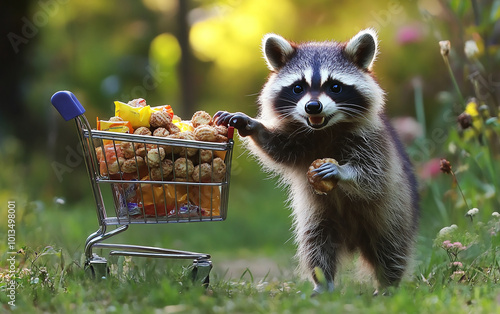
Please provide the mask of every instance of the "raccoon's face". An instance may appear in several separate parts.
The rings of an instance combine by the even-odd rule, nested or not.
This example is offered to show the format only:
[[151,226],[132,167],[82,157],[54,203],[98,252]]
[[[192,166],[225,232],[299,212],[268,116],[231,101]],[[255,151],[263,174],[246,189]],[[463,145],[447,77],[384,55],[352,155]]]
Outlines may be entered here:
[[263,43],[264,56],[272,73],[260,96],[261,108],[261,115],[265,117],[274,116],[277,121],[282,121],[292,120],[314,130],[324,129],[340,122],[372,123],[383,106],[383,92],[371,75],[371,68],[377,52],[377,41],[375,33],[371,30],[364,30],[346,43],[325,42],[296,45],[287,41],[278,35],[270,34],[265,37]]

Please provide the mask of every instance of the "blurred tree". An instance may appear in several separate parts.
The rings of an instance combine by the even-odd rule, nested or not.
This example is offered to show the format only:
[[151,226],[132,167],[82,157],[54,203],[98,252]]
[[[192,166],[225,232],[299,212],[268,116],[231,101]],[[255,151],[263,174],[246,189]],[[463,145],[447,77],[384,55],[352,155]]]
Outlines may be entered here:
[[[22,93],[21,86],[24,68],[24,60],[26,53],[26,45],[29,40],[25,35],[34,36],[34,30],[29,30],[25,20],[29,7],[29,0],[21,0],[8,4],[2,3],[0,10],[0,28],[2,31],[2,39],[0,42],[0,67],[4,73],[0,77],[0,95],[2,112],[0,115],[0,144],[2,140],[14,126],[13,122],[17,120],[24,120],[27,108],[21,97]],[[26,138],[26,131],[19,135]]]
[[[50,154],[47,164],[53,161],[64,162],[68,147],[75,147],[74,126],[61,120],[48,101],[56,90],[72,90],[84,105],[91,123],[97,116],[107,118],[113,114],[113,101],[143,97],[152,105],[170,104],[178,114],[187,119],[196,110],[202,108],[212,113],[221,109],[255,114],[257,95],[268,73],[260,52],[261,37],[266,33],[274,32],[296,41],[337,39],[344,41],[364,27],[373,27],[378,30],[381,40],[381,56],[375,67],[377,76],[388,93],[388,110],[398,114],[413,114],[413,98],[412,79],[417,75],[422,76],[425,93],[436,94],[431,90],[444,84],[435,73],[441,61],[435,51],[435,39],[428,25],[420,21],[418,6],[422,1],[414,2],[385,0],[376,2],[365,0],[356,1],[300,0],[231,0],[189,1],[173,0],[111,1],[89,0],[60,1],[56,0],[36,1],[24,0],[2,5],[2,25],[5,32],[1,61],[6,75],[2,76],[1,137],[14,136],[20,138],[30,154]],[[29,40],[18,45],[19,53],[15,52],[7,36],[10,31],[20,35],[29,24],[35,25],[36,29]],[[34,186],[58,185],[60,189],[72,189],[68,194],[80,195],[77,186],[56,184],[55,176],[48,171],[49,178],[32,178]],[[420,34],[412,39],[399,40],[399,31],[409,25]],[[425,97],[432,107],[433,98]],[[36,167],[28,161],[29,168]]]

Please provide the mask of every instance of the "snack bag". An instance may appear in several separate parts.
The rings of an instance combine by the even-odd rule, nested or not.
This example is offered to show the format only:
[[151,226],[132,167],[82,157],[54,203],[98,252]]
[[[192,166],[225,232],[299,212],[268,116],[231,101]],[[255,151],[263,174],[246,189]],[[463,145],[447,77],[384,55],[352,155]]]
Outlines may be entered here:
[[[127,133],[131,134],[134,133],[134,129],[129,121],[111,121],[99,120],[97,117],[97,128],[98,130],[114,132],[123,133]],[[113,142],[110,140],[103,140],[104,144],[108,144]],[[115,142],[118,143],[120,142]]]
[[134,130],[130,122],[128,121],[112,121],[98,120],[97,123],[97,128],[98,130],[115,132],[122,133],[128,133],[132,134]]
[[118,183],[112,183],[111,186],[115,200],[117,215],[124,218],[136,216],[142,213],[138,204],[136,192],[136,184],[134,183],[129,184],[129,183],[122,184]]
[[202,216],[220,216],[220,191],[219,187],[215,186],[190,186],[189,193],[189,198],[192,203],[198,206],[202,209]]
[[108,175],[108,169],[110,174],[117,174],[119,171],[119,167],[118,162],[124,160],[124,155],[121,149],[120,145],[115,145],[112,143],[108,143],[102,146],[98,146],[96,149],[96,155],[98,159],[100,167],[100,174],[104,176]]
[[178,127],[181,131],[182,132],[194,131],[194,128],[190,122],[183,121],[175,119],[171,121],[173,122],[172,123]]
[[179,207],[188,203],[187,190],[185,186],[165,185],[141,184],[140,188],[137,189],[138,199],[142,195],[144,211],[145,216],[155,216],[155,205],[156,207],[156,214],[159,216],[166,216],[166,211],[170,212],[175,209],[176,204]]
[[130,122],[133,128],[144,127],[150,127],[149,121],[151,114],[151,110],[150,106],[140,107],[134,107],[119,101],[115,101],[115,116],[121,117],[124,120]]

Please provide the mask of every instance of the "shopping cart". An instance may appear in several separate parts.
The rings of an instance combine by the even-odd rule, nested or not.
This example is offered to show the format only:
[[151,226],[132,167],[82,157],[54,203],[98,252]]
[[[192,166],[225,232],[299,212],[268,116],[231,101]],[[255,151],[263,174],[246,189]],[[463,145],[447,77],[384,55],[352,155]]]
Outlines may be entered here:
[[[108,273],[107,259],[92,252],[94,248],[110,249],[110,255],[181,259],[193,259],[192,275],[194,280],[206,285],[209,281],[209,275],[212,265],[209,254],[136,245],[104,243],[102,242],[128,229],[131,224],[161,224],[191,222],[221,221],[226,220],[233,144],[233,128],[228,128],[228,142],[219,143],[103,131],[92,129],[84,114],[85,110],[76,97],[70,91],[59,91],[52,96],[51,102],[65,120],[75,120],[95,202],[99,227],[97,231],[89,235],[85,244],[85,270],[94,278],[106,277]],[[102,191],[110,188],[112,195],[112,206],[106,207]],[[116,227],[108,232],[108,226]]]

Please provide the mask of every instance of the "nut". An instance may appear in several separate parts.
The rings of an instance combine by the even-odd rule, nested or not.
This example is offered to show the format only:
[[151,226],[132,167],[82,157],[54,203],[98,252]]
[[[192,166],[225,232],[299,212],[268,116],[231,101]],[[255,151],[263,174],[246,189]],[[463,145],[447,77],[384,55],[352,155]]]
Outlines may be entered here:
[[161,127],[167,127],[170,122],[172,121],[170,116],[167,112],[161,111],[155,111],[153,112],[152,112],[150,117],[149,122],[151,126],[156,128]]
[[130,158],[124,161],[123,165],[121,167],[122,171],[126,173],[132,173],[136,172],[138,168],[144,165],[144,159],[140,156],[135,157],[137,158]]
[[144,158],[140,156],[136,156],[137,167],[139,168],[145,166],[145,162]]
[[166,128],[161,127],[157,128],[153,133],[153,136],[165,137],[169,135],[170,134],[168,130]]
[[132,142],[121,142],[121,144],[120,145],[125,158],[130,158],[134,157],[135,153],[135,148]]
[[149,128],[145,127],[141,127],[137,128],[134,132],[134,134],[141,135],[146,135],[151,136],[152,134]]
[[144,146],[137,148],[136,151],[136,155],[138,156],[145,157],[147,154],[147,152]]
[[122,118],[118,116],[114,116],[110,118],[109,121],[117,122],[122,121],[124,121],[123,118]]
[[182,132],[181,131],[174,123],[170,122],[166,127],[170,133],[170,134],[174,134]]
[[[180,155],[185,157],[186,155],[189,157],[195,156],[198,151],[198,148],[192,148],[184,147],[180,147],[179,153]],[[178,134],[178,138],[188,140],[194,141],[195,140],[195,136],[193,132],[189,131],[185,131],[187,132],[182,132]]]
[[222,182],[225,176],[226,172],[226,166],[224,162],[221,158],[217,157],[212,162],[212,181],[215,182]]
[[147,143],[146,146],[146,150],[148,151],[152,150],[156,150],[158,149],[158,145],[156,144]]
[[216,138],[216,142],[228,142],[228,140],[227,136],[223,136],[225,135],[218,134]]
[[213,151],[209,150],[200,149],[199,153],[199,157],[200,163],[209,163],[212,161],[213,157]]
[[308,182],[310,183],[316,193],[321,195],[325,195],[337,186],[338,180],[334,179],[321,179],[321,177],[315,175],[318,174],[314,170],[318,168],[322,165],[326,163],[332,163],[336,165],[339,165],[335,159],[329,158],[325,158],[323,159],[318,159],[312,162],[307,173]]
[[151,168],[150,176],[151,180],[157,180],[155,181],[163,180],[167,180],[167,178],[171,175],[173,168],[173,163],[170,159],[166,159],[161,163],[161,167],[159,167]]
[[228,132],[228,128],[227,127],[222,125],[217,125],[219,126],[214,126],[216,130],[219,135],[222,135],[227,137]]
[[186,156],[191,157],[196,155],[198,151],[198,149],[196,148],[185,147],[181,147],[179,153],[180,155],[185,157]]
[[211,115],[204,111],[196,111],[192,117],[191,122],[194,128],[196,128],[202,125],[206,125],[210,124],[212,120]]
[[152,149],[147,152],[146,160],[147,164],[151,167],[158,167],[163,159],[165,158],[165,150],[161,147],[160,147],[156,149]]
[[199,141],[215,142],[217,140],[217,136],[218,134],[215,128],[211,126],[207,125],[202,125],[194,130],[195,139]]
[[193,172],[192,177],[195,182],[211,182],[212,176],[212,168],[210,164],[206,163],[201,163],[203,164],[198,165],[195,167]]
[[104,160],[104,156],[102,146],[98,146],[97,148],[96,146],[95,152],[96,150],[96,155],[99,161],[103,161]]
[[174,163],[174,174],[176,179],[186,180],[190,178],[191,178],[192,175],[194,170],[194,166],[191,160],[184,158],[178,158]]
[[125,161],[126,160],[122,157],[120,157],[112,163],[108,164],[108,170],[110,174],[116,174],[120,172],[120,170],[124,170],[122,168],[122,166]]
[[[181,146],[175,146],[163,145],[162,147],[164,148],[166,152],[175,154],[180,154],[185,156],[186,152],[186,148]],[[168,138],[181,139],[190,140],[194,140],[194,136],[193,132],[188,131],[186,132],[181,132],[169,135]],[[192,152],[188,153],[188,156],[193,156],[196,154],[197,150],[196,148],[192,149],[193,148],[187,148],[187,150],[194,150],[194,152]]]

